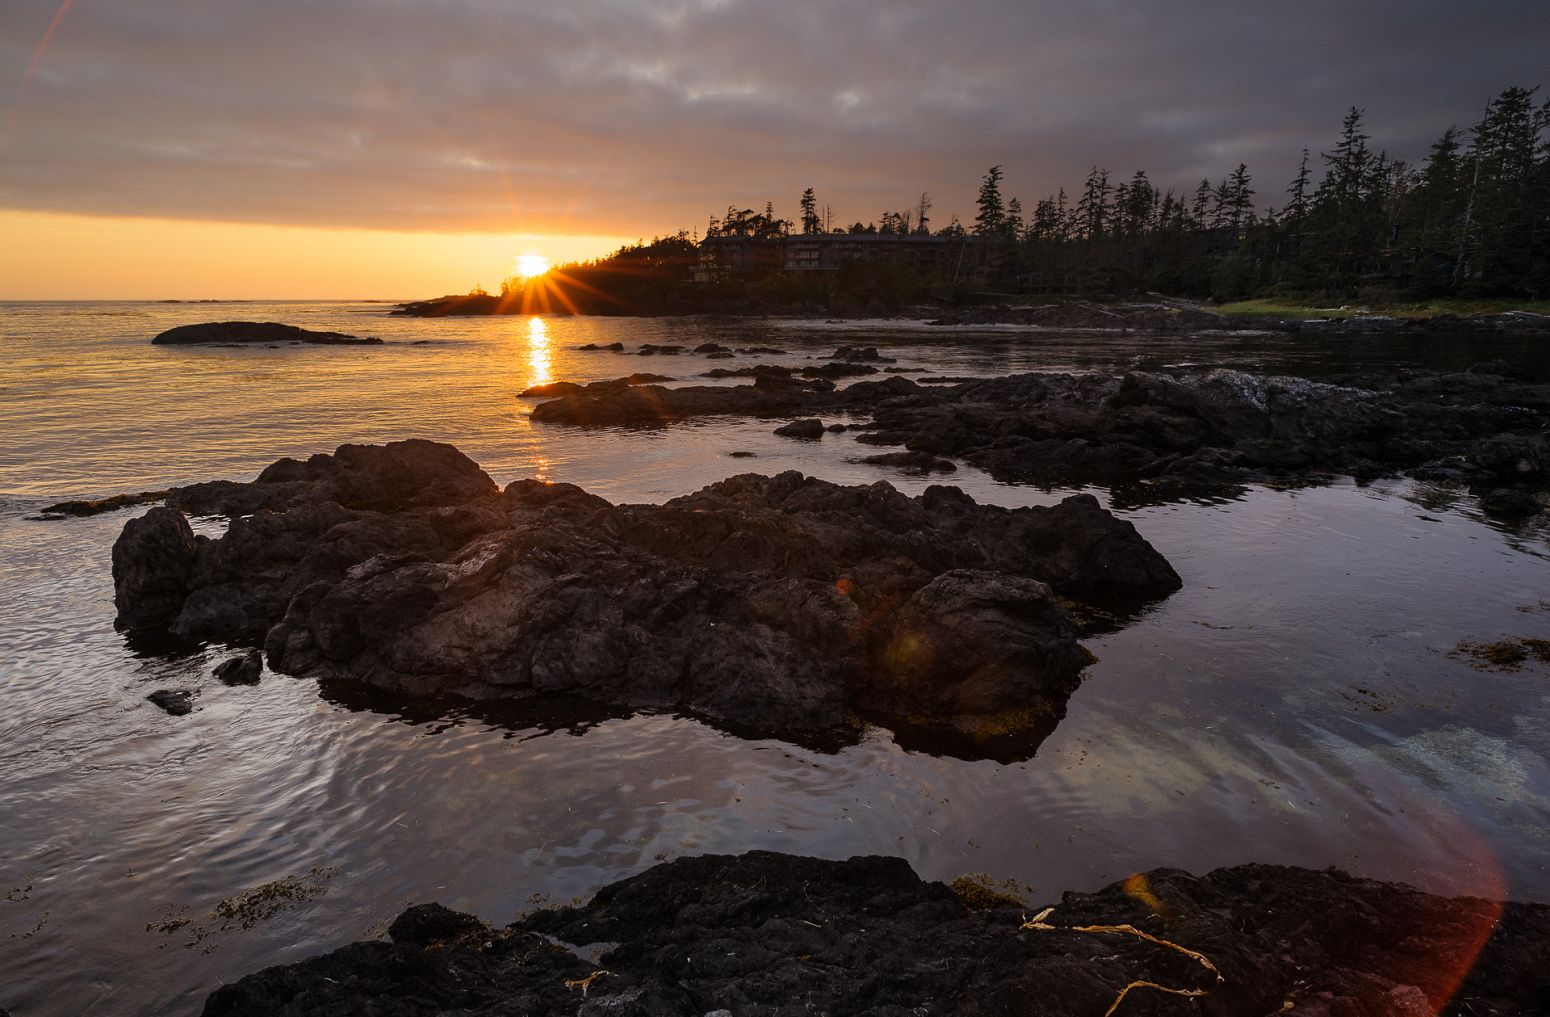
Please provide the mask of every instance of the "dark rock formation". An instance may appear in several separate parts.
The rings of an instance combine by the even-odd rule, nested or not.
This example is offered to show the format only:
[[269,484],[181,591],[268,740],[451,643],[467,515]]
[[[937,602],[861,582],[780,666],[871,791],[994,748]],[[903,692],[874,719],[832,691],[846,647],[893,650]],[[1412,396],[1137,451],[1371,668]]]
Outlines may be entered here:
[[600,345],[593,343],[589,343],[581,345],[576,348],[579,351],[604,351],[620,353],[625,349],[624,345],[620,342],[616,342],[604,345]]
[[928,388],[898,376],[835,390],[762,371],[755,386],[655,390],[650,398],[588,392],[538,406],[533,418],[573,423],[660,424],[708,413],[793,417],[840,412],[872,412],[873,422],[857,441],[966,460],[1004,481],[1056,485],[1107,484],[1132,497],[1154,498],[1260,481],[1305,481],[1340,473],[1363,479],[1408,472],[1419,477],[1467,484],[1481,492],[1517,490],[1522,497],[1493,496],[1491,502],[1505,512],[1529,513],[1534,494],[1550,485],[1550,385],[1527,383],[1480,369],[1457,373],[1412,370],[1347,377],[1324,382],[1223,371],[1170,375],[1136,372],[1122,376],[1027,374]]
[[295,326],[271,322],[229,321],[178,326],[163,332],[152,340],[153,344],[176,345],[273,343],[278,342],[295,342],[324,345],[375,345],[383,343],[380,338],[370,337],[364,338],[331,331],[314,331]]
[[[681,858],[602,888],[585,906],[537,911],[499,930],[435,904],[406,910],[389,929],[390,941],[359,942],[311,959],[260,971],[216,990],[205,1003],[204,1017],[332,1017],[336,1014],[568,1017],[791,1016],[814,1013],[850,1017],[1002,1017],[1009,1014],[1103,1015],[1134,982],[1145,982],[1199,996],[1198,1003],[1142,986],[1129,989],[1121,1013],[1143,1017],[1202,1012],[1218,1017],[1391,1017],[1399,1015],[1540,1015],[1550,992],[1550,906],[1433,896],[1402,885],[1284,866],[1243,865],[1198,876],[1162,868],[1089,893],[1067,893],[1047,912],[1007,897],[920,880],[903,859],[871,856],[832,861],[758,851],[742,855]],[[595,961],[579,954],[582,946],[603,950]]]
[[199,549],[193,532],[182,512],[161,505],[142,516],[128,521],[113,548],[112,565],[118,625],[131,629],[154,629],[169,625],[181,610],[188,593],[191,572]]
[[[594,426],[659,426],[678,420],[709,415],[740,415],[760,417],[797,416],[816,412],[875,407],[892,398],[914,395],[925,391],[907,379],[895,377],[875,382],[857,382],[838,392],[830,380],[793,378],[787,369],[752,371],[756,376],[753,386],[688,386],[672,389],[645,385],[629,391],[603,390],[576,393],[537,405],[531,413],[535,421]],[[720,374],[712,370],[711,376],[723,377],[740,372]]]
[[[276,462],[252,484],[221,482],[174,490],[168,504],[128,523],[113,552],[120,625],[189,639],[264,646],[271,669],[342,680],[402,694],[499,699],[566,693],[613,705],[682,710],[795,738],[850,737],[857,713],[897,729],[938,733],[962,753],[1026,756],[1059,713],[1089,658],[1056,595],[1106,608],[1132,608],[1179,588],[1178,575],[1135,530],[1083,495],[1049,507],[1010,510],[978,504],[955,488],[935,487],[913,499],[884,484],[846,488],[793,474],[737,476],[665,505],[611,505],[572,486],[521,481],[500,492],[482,471],[450,446],[413,440],[382,446],[344,446],[334,455]],[[234,516],[222,538],[194,537],[179,509]],[[978,633],[976,653],[957,646],[962,633]]]
[[775,429],[773,433],[779,436],[808,440],[813,440],[821,438],[825,432],[825,427],[821,419],[810,418],[791,422]]
[[893,363],[894,359],[881,356],[876,347],[852,347],[841,345],[828,359],[839,361],[881,363]]
[[651,426],[708,414],[799,417],[870,411],[873,421],[857,441],[965,460],[1003,481],[1057,485],[1106,484],[1128,499],[1152,500],[1264,481],[1311,481],[1339,473],[1365,479],[1400,473],[1465,484],[1491,495],[1493,510],[1505,515],[1537,512],[1550,476],[1550,385],[1519,381],[1479,364],[1468,372],[1401,371],[1345,377],[1321,382],[1224,370],[1173,374],[1134,372],[1121,376],[1032,374],[927,386],[899,377],[854,383],[843,389],[790,376],[789,369],[760,366],[737,371],[756,376],[754,386],[585,391],[534,407],[534,420],[594,425]]
[[194,693],[186,690],[158,690],[145,697],[149,701],[172,716],[183,716],[192,712]]
[[73,500],[52,504],[41,510],[43,518],[82,517],[95,515],[124,508],[160,501],[166,498],[170,491],[162,490],[119,495],[93,500]]
[[257,684],[260,680],[262,672],[262,658],[258,649],[248,649],[227,660],[214,669],[213,676],[227,685],[246,685]]
[[531,386],[518,393],[519,397],[527,398],[532,397],[553,397],[567,395],[584,391],[586,386],[572,382],[558,381]]
[[1503,488],[1491,490],[1481,498],[1481,507],[1487,514],[1505,519],[1517,519],[1530,517],[1538,514],[1544,507],[1537,498],[1525,491]]
[[731,353],[732,349],[713,342],[705,342],[694,348],[692,352],[699,354],[710,354]]
[[935,472],[955,472],[957,467],[953,462],[920,452],[881,453],[851,461],[866,464],[892,467],[918,475],[925,475]]
[[641,356],[658,355],[678,355],[683,353],[685,348],[680,345],[661,345],[648,343],[642,345],[636,353]]
[[761,364],[741,367],[733,369],[725,368],[715,368],[703,373],[701,377],[714,378],[772,376],[786,378],[796,373],[796,368]]
[[549,398],[593,391],[611,390],[629,386],[660,383],[675,380],[671,377],[647,372],[637,372],[625,377],[608,380],[592,382],[585,385],[565,381],[553,382],[532,386],[519,393],[519,397],[532,397]]
[[1340,379],[1338,384],[1225,371],[1171,376],[1133,372],[1120,378],[1096,376],[1020,375],[931,390],[927,397],[891,401],[874,409],[872,444],[902,444],[910,450],[965,459],[1007,482],[1147,484],[1161,489],[1343,474],[1366,478],[1405,471],[1490,488],[1511,485],[1538,489],[1550,481],[1550,385],[1529,385],[1488,374],[1411,371]]
[[831,381],[849,377],[858,377],[878,373],[877,368],[865,364],[842,362],[834,362],[823,365],[803,368],[797,373],[802,377],[823,379]]

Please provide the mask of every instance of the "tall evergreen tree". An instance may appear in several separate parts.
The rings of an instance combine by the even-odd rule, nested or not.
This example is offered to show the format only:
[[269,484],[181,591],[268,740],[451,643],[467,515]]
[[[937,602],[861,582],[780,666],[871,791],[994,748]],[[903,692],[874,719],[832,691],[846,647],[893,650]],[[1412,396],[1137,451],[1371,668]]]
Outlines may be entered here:
[[808,186],[803,192],[800,201],[801,227],[803,235],[809,235],[821,232],[821,226],[814,189]]
[[1003,177],[1001,165],[991,166],[983,178],[977,200],[978,212],[975,221],[975,233],[982,236],[996,236],[1002,232],[1005,224],[1005,211],[1000,192],[1000,184]]
[[1110,195],[1109,174],[1107,169],[1100,169],[1095,165],[1091,169],[1076,209],[1076,216],[1082,236],[1089,240],[1102,239],[1109,224],[1110,214]]

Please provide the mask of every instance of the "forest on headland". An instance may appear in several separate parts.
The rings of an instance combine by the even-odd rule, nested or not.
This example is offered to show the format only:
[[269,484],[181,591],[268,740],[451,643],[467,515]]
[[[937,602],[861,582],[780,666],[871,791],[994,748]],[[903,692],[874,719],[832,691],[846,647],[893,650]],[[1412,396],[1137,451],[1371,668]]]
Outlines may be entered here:
[[[931,195],[923,193],[905,209],[847,225],[808,188],[795,219],[782,218],[770,202],[760,211],[731,207],[699,233],[687,230],[630,245],[594,261],[564,265],[537,279],[508,279],[497,296],[483,292],[408,305],[413,313],[522,313],[538,310],[599,314],[726,312],[878,312],[924,303],[1026,302],[1068,298],[1124,299],[1147,293],[1219,303],[1257,298],[1279,303],[1394,305],[1406,301],[1533,301],[1550,297],[1550,102],[1538,99],[1538,89],[1514,86],[1491,98],[1475,125],[1447,127],[1418,164],[1372,148],[1361,108],[1351,107],[1327,151],[1303,150],[1299,164],[1272,186],[1241,163],[1215,182],[1204,178],[1190,190],[1162,189],[1141,169],[1124,178],[1095,165],[1079,188],[1049,194],[1029,206],[1005,192],[1003,167],[991,166],[980,182],[973,222],[933,223]],[[802,270],[776,257],[750,259],[736,270],[707,270],[707,253],[739,243],[773,249],[794,239],[830,238],[834,235],[911,238],[912,244],[858,243],[826,270]],[[936,249],[933,258],[907,257],[907,247]]]

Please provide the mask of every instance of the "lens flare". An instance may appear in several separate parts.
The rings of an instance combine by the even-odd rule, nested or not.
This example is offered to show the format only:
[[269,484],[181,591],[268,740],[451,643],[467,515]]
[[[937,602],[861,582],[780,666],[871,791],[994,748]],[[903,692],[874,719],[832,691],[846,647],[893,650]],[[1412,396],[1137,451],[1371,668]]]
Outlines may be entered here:
[[543,256],[532,254],[524,254],[515,258],[514,262],[517,275],[524,279],[531,279],[543,275],[548,272],[551,266],[549,260]]

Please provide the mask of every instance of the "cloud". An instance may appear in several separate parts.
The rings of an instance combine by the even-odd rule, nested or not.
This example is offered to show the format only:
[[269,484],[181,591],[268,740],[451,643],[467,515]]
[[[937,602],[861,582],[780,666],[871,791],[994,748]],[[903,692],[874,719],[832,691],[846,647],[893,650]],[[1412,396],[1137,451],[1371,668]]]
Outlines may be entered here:
[[0,9],[0,95],[10,127],[0,150],[0,207],[81,213],[400,229],[650,234],[700,224],[715,210],[772,201],[788,216],[807,185],[846,220],[872,219],[931,190],[939,217],[972,214],[972,196],[984,167],[999,162],[1026,205],[1059,186],[1076,187],[1095,162],[1123,176],[1145,167],[1155,183],[1186,189],[1247,162],[1263,198],[1274,204],[1303,147],[1329,147],[1346,105],[1365,106],[1373,142],[1414,161],[1449,123],[1471,123],[1488,97],[1509,84],[1538,84],[1550,7],[1537,0],[1461,4],[1436,0],[1307,1],[1294,7],[1195,0],[1056,2],[1052,0],[832,0],[573,0],[548,6],[479,0],[267,0],[262,4],[177,0],[73,4],[21,96],[16,86],[58,4],[52,0],[19,0]]

